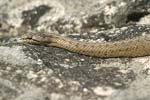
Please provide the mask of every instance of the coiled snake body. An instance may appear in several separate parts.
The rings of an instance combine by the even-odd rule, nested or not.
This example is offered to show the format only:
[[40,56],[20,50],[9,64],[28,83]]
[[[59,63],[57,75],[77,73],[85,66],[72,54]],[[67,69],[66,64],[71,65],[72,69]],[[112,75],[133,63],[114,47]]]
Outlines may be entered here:
[[100,43],[96,43],[82,42],[65,37],[59,35],[53,34],[48,35],[40,34],[33,35],[29,34],[22,37],[22,41],[25,43],[41,45],[53,46],[69,50],[70,51],[90,56],[101,57],[132,57],[145,56],[150,55],[150,35],[141,36],[131,39],[124,40],[113,42]]

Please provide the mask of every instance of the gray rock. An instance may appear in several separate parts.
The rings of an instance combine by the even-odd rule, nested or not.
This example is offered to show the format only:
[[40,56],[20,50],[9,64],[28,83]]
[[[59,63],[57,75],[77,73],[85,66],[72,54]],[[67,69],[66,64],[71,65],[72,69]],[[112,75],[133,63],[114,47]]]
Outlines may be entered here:
[[[149,16],[149,0],[99,0],[33,0],[0,0],[0,22],[1,26],[0,35],[0,100],[149,100],[149,80],[150,70],[149,72],[150,57],[128,58],[95,58],[67,51],[63,49],[52,47],[41,46],[19,43],[14,40],[22,34],[33,32],[52,32],[61,34],[80,41],[94,41],[98,42],[117,41],[135,37],[150,33],[150,26],[146,25],[137,25],[140,24],[145,24],[150,20],[146,17]],[[142,16],[136,16],[136,20],[133,20],[135,11],[137,15],[144,15]],[[146,22],[142,21],[142,18],[147,18]],[[112,28],[109,26],[113,26],[117,26]],[[135,23],[132,25],[129,23]],[[15,35],[16,37],[11,37]]]
[[37,88],[32,89],[30,91],[30,89],[25,91],[25,93],[20,95],[20,96],[15,99],[16,100],[48,100],[49,99],[44,90]]

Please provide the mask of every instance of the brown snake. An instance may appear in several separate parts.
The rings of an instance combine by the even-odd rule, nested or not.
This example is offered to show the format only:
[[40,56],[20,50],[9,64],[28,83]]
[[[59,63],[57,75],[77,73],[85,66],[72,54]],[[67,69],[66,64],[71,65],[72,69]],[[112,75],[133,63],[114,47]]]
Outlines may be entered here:
[[37,34],[31,35],[33,34],[30,34],[26,35],[21,38],[24,43],[34,44],[41,45],[53,46],[69,50],[70,51],[90,56],[101,57],[133,57],[146,56],[150,55],[150,35],[141,36],[131,39],[124,40],[113,42],[100,43],[96,43],[82,42],[65,37],[59,35],[53,34],[47,35],[41,34]]

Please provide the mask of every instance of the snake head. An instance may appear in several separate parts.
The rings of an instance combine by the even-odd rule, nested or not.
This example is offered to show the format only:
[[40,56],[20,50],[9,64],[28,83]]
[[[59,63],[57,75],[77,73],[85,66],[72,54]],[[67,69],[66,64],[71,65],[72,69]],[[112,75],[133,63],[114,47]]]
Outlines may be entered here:
[[33,34],[26,34],[22,36],[21,37],[22,42],[25,43],[39,45],[48,45],[52,43],[56,43],[55,42],[57,39],[58,38],[61,36],[54,34],[49,34],[35,33],[37,34],[33,33],[35,34],[31,33]]

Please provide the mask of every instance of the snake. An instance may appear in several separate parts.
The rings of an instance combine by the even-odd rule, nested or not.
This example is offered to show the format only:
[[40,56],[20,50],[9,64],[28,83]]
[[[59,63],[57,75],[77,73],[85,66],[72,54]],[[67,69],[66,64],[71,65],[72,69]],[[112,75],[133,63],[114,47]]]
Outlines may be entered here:
[[65,49],[72,52],[78,53],[84,55],[96,57],[102,57],[100,58],[111,57],[134,57],[149,56],[150,54],[150,35],[139,36],[135,37],[136,38],[122,40],[110,42],[104,42],[97,43],[81,41],[64,36],[56,34],[26,34],[21,37],[22,42],[25,43],[35,45],[42,45],[55,47]]

